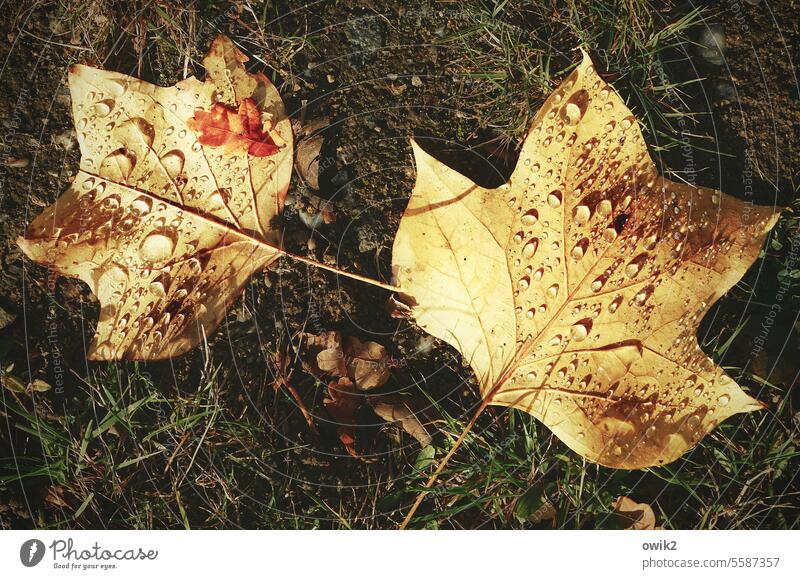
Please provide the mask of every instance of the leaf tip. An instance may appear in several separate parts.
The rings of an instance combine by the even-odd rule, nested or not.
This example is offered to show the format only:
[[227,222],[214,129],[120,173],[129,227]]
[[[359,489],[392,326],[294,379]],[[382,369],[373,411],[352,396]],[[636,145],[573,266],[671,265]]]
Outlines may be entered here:
[[412,149],[414,163],[417,170],[417,175],[422,166],[430,164],[437,161],[419,145],[415,139],[411,138],[410,142]]
[[25,256],[32,260],[37,261],[41,261],[39,254],[37,250],[37,246],[34,242],[23,235],[19,235],[15,241],[17,245],[21,250]]
[[593,64],[591,57],[589,53],[584,46],[579,46],[579,50],[582,56],[581,67],[589,66]]

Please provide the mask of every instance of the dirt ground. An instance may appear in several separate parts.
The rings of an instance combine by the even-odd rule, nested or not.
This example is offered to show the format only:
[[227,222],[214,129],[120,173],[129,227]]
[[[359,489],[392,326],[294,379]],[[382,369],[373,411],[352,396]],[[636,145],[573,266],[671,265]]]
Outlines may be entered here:
[[[122,386],[127,376],[145,374],[159,393],[173,399],[192,399],[214,367],[227,378],[216,395],[228,420],[244,420],[261,433],[244,432],[230,443],[273,471],[266,490],[248,490],[248,498],[302,521],[296,525],[330,526],[331,512],[310,516],[311,493],[341,506],[356,526],[386,526],[397,520],[390,510],[407,504],[414,495],[387,496],[405,485],[420,484],[410,467],[420,451],[413,440],[367,413],[358,432],[358,448],[370,461],[353,459],[345,453],[323,405],[324,387],[298,371],[295,385],[317,420],[319,435],[312,434],[293,400],[274,389],[274,354],[304,331],[333,330],[382,343],[399,363],[384,391],[421,396],[423,388],[451,416],[466,417],[477,402],[472,375],[455,351],[387,312],[388,292],[287,261],[257,276],[204,348],[164,363],[88,363],[84,354],[99,312],[96,300],[81,282],[49,277],[46,269],[26,261],[14,242],[34,216],[58,197],[78,169],[79,154],[72,123],[65,71],[72,62],[88,62],[169,85],[188,73],[203,74],[198,62],[215,31],[227,32],[259,61],[266,62],[293,118],[305,123],[322,117],[330,121],[323,150],[320,191],[311,192],[295,177],[282,223],[285,243],[290,250],[388,283],[392,241],[414,179],[408,137],[483,185],[498,185],[510,174],[524,126],[547,91],[534,88],[515,114],[522,124],[487,125],[479,114],[482,99],[503,91],[487,79],[463,75],[463,47],[442,40],[470,26],[454,3],[322,2],[308,7],[270,6],[272,38],[253,35],[248,12],[221,8],[204,17],[207,23],[192,41],[194,63],[167,46],[152,48],[141,59],[134,41],[109,39],[90,49],[81,35],[64,35],[57,7],[23,8],[0,22],[0,121],[3,133],[0,172],[0,305],[10,323],[0,330],[0,359],[26,382],[39,378],[59,387],[43,395],[43,409],[57,424],[62,416],[83,414],[100,383]],[[795,67],[800,57],[797,0],[708,3],[722,13],[688,33],[696,44],[669,50],[663,79],[673,82],[692,80],[664,109],[695,113],[680,125],[692,147],[673,146],[656,154],[663,170],[757,203],[791,205],[800,176],[800,97]],[[0,512],[6,526],[25,527],[57,520],[47,480],[35,477],[10,485],[7,466],[0,501],[15,507]],[[700,336],[708,339],[745,321],[726,359],[749,358],[765,312],[738,294],[722,300],[706,320]],[[791,313],[775,323],[767,351],[749,362],[788,392],[795,381],[798,342],[793,319],[798,306],[793,295]],[[772,304],[788,259],[786,242],[752,270],[743,283],[756,286],[751,302]],[[565,32],[552,38],[552,88],[575,57],[576,36]],[[336,221],[310,230],[302,213],[312,192],[332,203]],[[41,455],[41,445],[3,427],[1,455]],[[700,49],[709,29],[724,33],[723,64]],[[218,525],[263,526],[270,521],[243,515]],[[158,500],[173,502],[154,474],[145,474]],[[551,454],[571,452],[542,428]],[[103,525],[101,508],[85,514],[84,526]],[[618,87],[641,116],[634,92],[624,82]],[[665,20],[691,7],[676,5],[659,13]],[[446,525],[482,526],[479,515]],[[665,144],[663,136],[652,130],[646,136],[653,147]],[[105,16],[88,14],[90,28],[103,26]],[[191,511],[186,517],[194,525],[211,518]],[[509,428],[500,409],[486,417]],[[387,500],[368,507],[365,492]],[[781,236],[791,239],[793,222],[786,222]],[[621,69],[606,71],[609,81],[624,75]],[[692,526],[675,509],[676,525]],[[82,501],[68,495],[63,501],[74,508]],[[5,422],[20,422],[6,413]]]

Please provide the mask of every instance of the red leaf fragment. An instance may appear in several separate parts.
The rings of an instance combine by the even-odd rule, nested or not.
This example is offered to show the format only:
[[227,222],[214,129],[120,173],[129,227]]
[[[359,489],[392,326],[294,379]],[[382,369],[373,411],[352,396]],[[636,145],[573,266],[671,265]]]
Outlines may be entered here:
[[275,154],[280,148],[275,142],[269,131],[264,131],[261,115],[258,106],[252,98],[246,97],[240,104],[238,110],[222,103],[214,103],[210,111],[196,111],[194,117],[187,121],[187,126],[199,134],[198,141],[203,145],[214,147],[229,145],[246,145],[249,154],[258,157],[265,157]]

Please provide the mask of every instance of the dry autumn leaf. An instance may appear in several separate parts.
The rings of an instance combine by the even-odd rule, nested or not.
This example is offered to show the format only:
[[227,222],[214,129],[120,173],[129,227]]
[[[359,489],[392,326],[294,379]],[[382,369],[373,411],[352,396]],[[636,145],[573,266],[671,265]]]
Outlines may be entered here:
[[330,382],[328,386],[328,394],[324,401],[324,405],[337,425],[337,433],[341,442],[352,457],[359,458],[359,454],[356,448],[355,422],[357,413],[364,403],[364,396],[358,392],[351,380],[345,376],[335,381]]
[[77,65],[70,67],[69,82],[81,156],[80,170],[69,190],[31,223],[20,245],[28,257],[87,283],[101,303],[100,318],[89,356],[94,359],[158,359],[178,355],[191,348],[216,327],[251,275],[273,262],[281,254],[273,220],[282,210],[292,170],[292,132],[280,95],[263,73],[249,74],[243,66],[247,59],[227,38],[216,37],[203,63],[208,77],[203,83],[192,76],[167,89],[118,73]]
[[700,350],[695,333],[707,309],[738,281],[755,259],[778,214],[773,208],[755,206],[710,189],[673,182],[658,175],[634,116],[615,92],[597,75],[587,54],[581,63],[546,101],[535,118],[510,181],[497,189],[484,189],[413,145],[418,177],[392,249],[395,276],[419,326],[458,349],[476,372],[484,400],[481,410],[491,403],[529,411],[579,454],[609,467],[639,468],[673,461],[716,425],[733,414],[762,408]]
[[350,377],[358,391],[367,391],[384,385],[390,376],[391,360],[384,346],[372,341],[363,342],[350,335],[343,340],[341,334],[335,330],[316,335],[307,333],[303,334],[304,342],[302,350],[302,361],[305,369],[315,375],[325,374],[340,377]]
[[383,346],[375,342],[363,342],[351,336],[344,339],[338,331],[328,331],[317,335],[306,333],[302,335],[303,341],[300,353],[300,359],[304,370],[320,378],[325,375],[337,376],[339,380],[329,381],[324,405],[337,425],[338,436],[350,455],[356,458],[362,458],[356,447],[356,422],[358,412],[366,405],[370,406],[375,414],[387,422],[397,423],[423,446],[430,445],[432,438],[420,418],[425,418],[422,413],[416,411],[414,401],[406,396],[390,394],[377,394],[369,392],[384,385],[390,376],[391,360]]
[[329,125],[327,118],[318,118],[307,123],[297,131],[298,138],[296,146],[295,159],[295,167],[302,181],[313,190],[319,190],[320,168],[320,159],[322,147],[325,140],[324,131]]
[[387,422],[396,423],[424,447],[431,445],[432,437],[420,418],[425,418],[423,414],[415,410],[413,400],[406,396],[387,394],[371,395],[359,390],[350,378],[342,377],[328,384],[327,395],[324,400],[324,405],[336,423],[338,436],[350,455],[356,458],[364,458],[359,453],[356,446],[356,427],[357,413],[368,404],[376,415]]
[[398,423],[406,432],[414,438],[424,447],[431,444],[433,439],[420,418],[424,418],[421,413],[415,410],[411,401],[408,397],[400,395],[386,395],[375,398],[369,402],[376,415],[388,422]]
[[645,503],[637,503],[628,497],[620,496],[612,504],[613,509],[626,529],[635,530],[652,530],[657,529],[655,515],[651,506]]

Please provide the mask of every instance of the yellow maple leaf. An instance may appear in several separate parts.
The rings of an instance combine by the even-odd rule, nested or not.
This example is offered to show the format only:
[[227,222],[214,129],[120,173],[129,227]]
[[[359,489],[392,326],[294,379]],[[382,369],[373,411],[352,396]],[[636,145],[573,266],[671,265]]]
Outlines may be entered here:
[[68,190],[31,223],[24,237],[17,241],[28,257],[87,283],[101,303],[100,320],[88,357],[96,359],[156,359],[174,356],[191,348],[215,328],[252,273],[270,264],[281,254],[273,220],[282,210],[292,170],[292,129],[278,91],[262,73],[249,74],[243,66],[247,59],[226,37],[216,37],[203,63],[208,77],[202,82],[192,76],[166,89],[126,75],[80,65],[70,66],[69,83],[81,156],[80,170]]
[[734,414],[762,408],[700,350],[695,332],[707,309],[739,280],[756,257],[779,212],[772,208],[752,206],[714,190],[673,182],[658,175],[636,120],[619,96],[599,77],[585,52],[582,62],[549,97],[536,116],[509,182],[495,189],[482,188],[412,144],[418,177],[393,246],[393,268],[404,299],[420,327],[457,348],[477,375],[485,404],[505,405],[531,412],[578,454],[610,467],[637,468],[666,463],[676,459],[721,421]]

